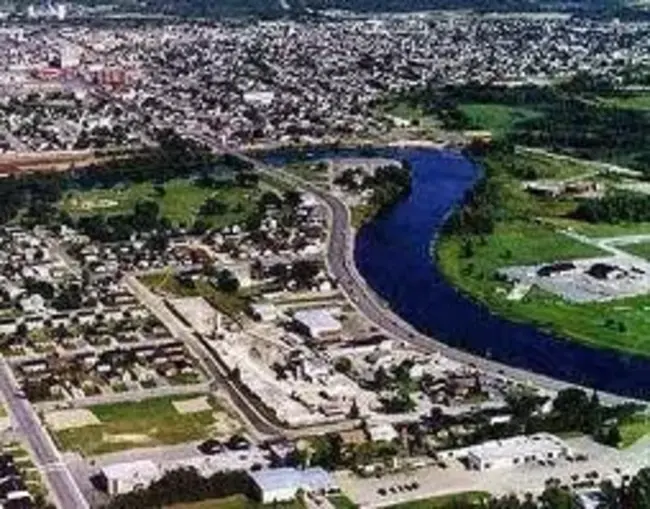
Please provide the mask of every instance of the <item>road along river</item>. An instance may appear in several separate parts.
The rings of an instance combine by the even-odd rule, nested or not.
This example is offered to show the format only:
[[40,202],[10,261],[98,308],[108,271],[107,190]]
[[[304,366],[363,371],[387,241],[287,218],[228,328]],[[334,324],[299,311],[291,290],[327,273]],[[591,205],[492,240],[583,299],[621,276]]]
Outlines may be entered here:
[[[449,212],[462,198],[464,194],[474,183],[480,172],[469,160],[456,152],[427,149],[379,149],[371,153],[367,150],[315,150],[299,157],[313,159],[379,156],[410,161],[413,172],[412,194],[389,211],[362,227],[355,240],[354,257],[358,271],[368,284],[394,312],[421,332],[449,345],[511,366],[561,380],[635,398],[650,399],[650,359],[596,348],[552,336],[529,325],[513,323],[493,314],[485,307],[460,294],[445,281],[431,257],[431,241],[442,226]],[[296,160],[296,153],[282,151],[265,156],[266,162],[278,165]]]

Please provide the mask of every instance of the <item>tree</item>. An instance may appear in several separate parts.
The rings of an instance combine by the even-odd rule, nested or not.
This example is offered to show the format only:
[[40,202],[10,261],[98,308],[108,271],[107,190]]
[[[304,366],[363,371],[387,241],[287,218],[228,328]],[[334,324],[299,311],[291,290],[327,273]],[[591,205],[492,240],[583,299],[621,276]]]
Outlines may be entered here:
[[343,463],[342,455],[343,441],[341,437],[338,433],[329,433],[324,436],[317,438],[314,442],[314,451],[311,460],[312,465],[320,466],[328,470],[334,470]]
[[347,357],[340,357],[335,360],[334,364],[334,368],[337,372],[341,373],[346,374],[350,372],[352,367],[352,361]]
[[215,197],[208,197],[205,201],[201,206],[199,210],[199,214],[205,216],[221,215],[225,214],[228,210],[227,204],[219,200]]
[[19,338],[26,338],[29,332],[27,325],[23,322],[22,322],[17,325],[15,335]]
[[160,210],[158,203],[152,200],[146,200],[144,201],[138,201],[135,206],[132,221],[135,229],[141,231],[147,231],[155,229],[158,224],[158,217]]
[[360,413],[357,402],[356,398],[355,398],[352,403],[349,413],[348,417],[351,419],[358,419],[360,415]]
[[236,293],[238,290],[240,285],[239,281],[235,275],[228,269],[224,269],[219,271],[216,278],[216,281],[218,289],[226,293]]
[[626,498],[629,498],[630,505],[628,507],[643,509],[650,508],[650,468],[645,468],[640,470],[630,483],[628,493]]
[[284,203],[291,209],[295,209],[301,204],[302,200],[300,192],[294,190],[290,190],[285,192],[283,197],[284,199]]

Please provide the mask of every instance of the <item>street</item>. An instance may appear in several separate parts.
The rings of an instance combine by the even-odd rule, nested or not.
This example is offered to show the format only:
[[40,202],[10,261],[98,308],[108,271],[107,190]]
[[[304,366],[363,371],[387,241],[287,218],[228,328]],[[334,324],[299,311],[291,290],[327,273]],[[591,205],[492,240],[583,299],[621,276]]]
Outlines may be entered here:
[[31,449],[37,463],[45,475],[56,501],[61,509],[84,509],[89,507],[65,464],[61,459],[58,451],[28,400],[17,396],[18,389],[6,361],[3,357],[0,361],[0,390],[3,394],[7,405],[15,423],[25,438]]
[[[257,160],[240,153],[231,153],[256,166],[258,170],[292,184],[319,197],[328,207],[330,215],[330,226],[326,261],[330,274],[336,278],[340,287],[360,313],[388,334],[421,350],[429,352],[438,352],[452,360],[474,366],[484,372],[501,376],[526,384],[531,383],[546,390],[557,391],[576,385],[487,359],[452,347],[418,331],[390,310],[368,285],[356,268],[353,252],[354,246],[354,235],[350,225],[350,214],[346,205],[336,197],[296,176],[277,168],[272,168]],[[636,401],[630,398],[608,393],[599,393],[602,401],[609,404]],[[209,144],[216,152],[220,147]],[[645,401],[637,401],[643,405]],[[202,139],[206,144],[209,140]]]

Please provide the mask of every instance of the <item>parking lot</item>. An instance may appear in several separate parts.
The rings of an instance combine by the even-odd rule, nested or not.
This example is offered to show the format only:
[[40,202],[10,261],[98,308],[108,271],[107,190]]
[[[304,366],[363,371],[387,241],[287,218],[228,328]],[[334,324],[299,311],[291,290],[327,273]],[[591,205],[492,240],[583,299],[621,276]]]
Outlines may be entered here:
[[587,457],[585,461],[558,460],[554,466],[534,464],[513,468],[479,472],[467,470],[458,462],[449,462],[446,469],[435,466],[379,477],[361,478],[349,472],[340,472],[337,477],[343,491],[357,504],[367,507],[383,507],[414,500],[470,491],[487,491],[494,495],[536,493],[543,491],[546,481],[552,478],[559,479],[561,483],[578,489],[599,484],[600,480],[608,478],[619,483],[623,477],[632,475],[639,470],[650,455],[650,436],[628,449],[621,451],[599,445],[585,438],[567,440],[576,452]]

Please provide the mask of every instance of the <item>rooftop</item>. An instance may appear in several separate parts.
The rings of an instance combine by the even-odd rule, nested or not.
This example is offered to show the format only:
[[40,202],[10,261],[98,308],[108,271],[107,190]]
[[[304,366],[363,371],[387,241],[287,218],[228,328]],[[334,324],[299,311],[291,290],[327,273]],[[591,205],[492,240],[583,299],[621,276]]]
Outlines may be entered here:
[[251,477],[258,487],[264,491],[269,492],[282,489],[302,489],[309,491],[331,490],[336,488],[336,482],[330,474],[320,467],[308,468],[303,470],[287,467],[286,468],[266,469],[250,473]]
[[138,461],[118,463],[106,466],[102,470],[103,475],[108,479],[131,479],[136,478],[151,479],[157,477],[159,474],[159,469],[153,461],[147,460],[138,460]]
[[549,452],[561,453],[568,450],[568,446],[560,439],[553,435],[545,433],[540,433],[528,436],[518,436],[502,440],[494,440],[468,448],[468,454],[481,459],[491,461],[507,458],[533,455],[538,456],[544,455]]
[[314,330],[329,331],[333,331],[340,330],[341,326],[340,322],[332,316],[332,315],[327,309],[314,309],[312,310],[305,310],[297,311],[294,315],[294,319],[310,329]]

